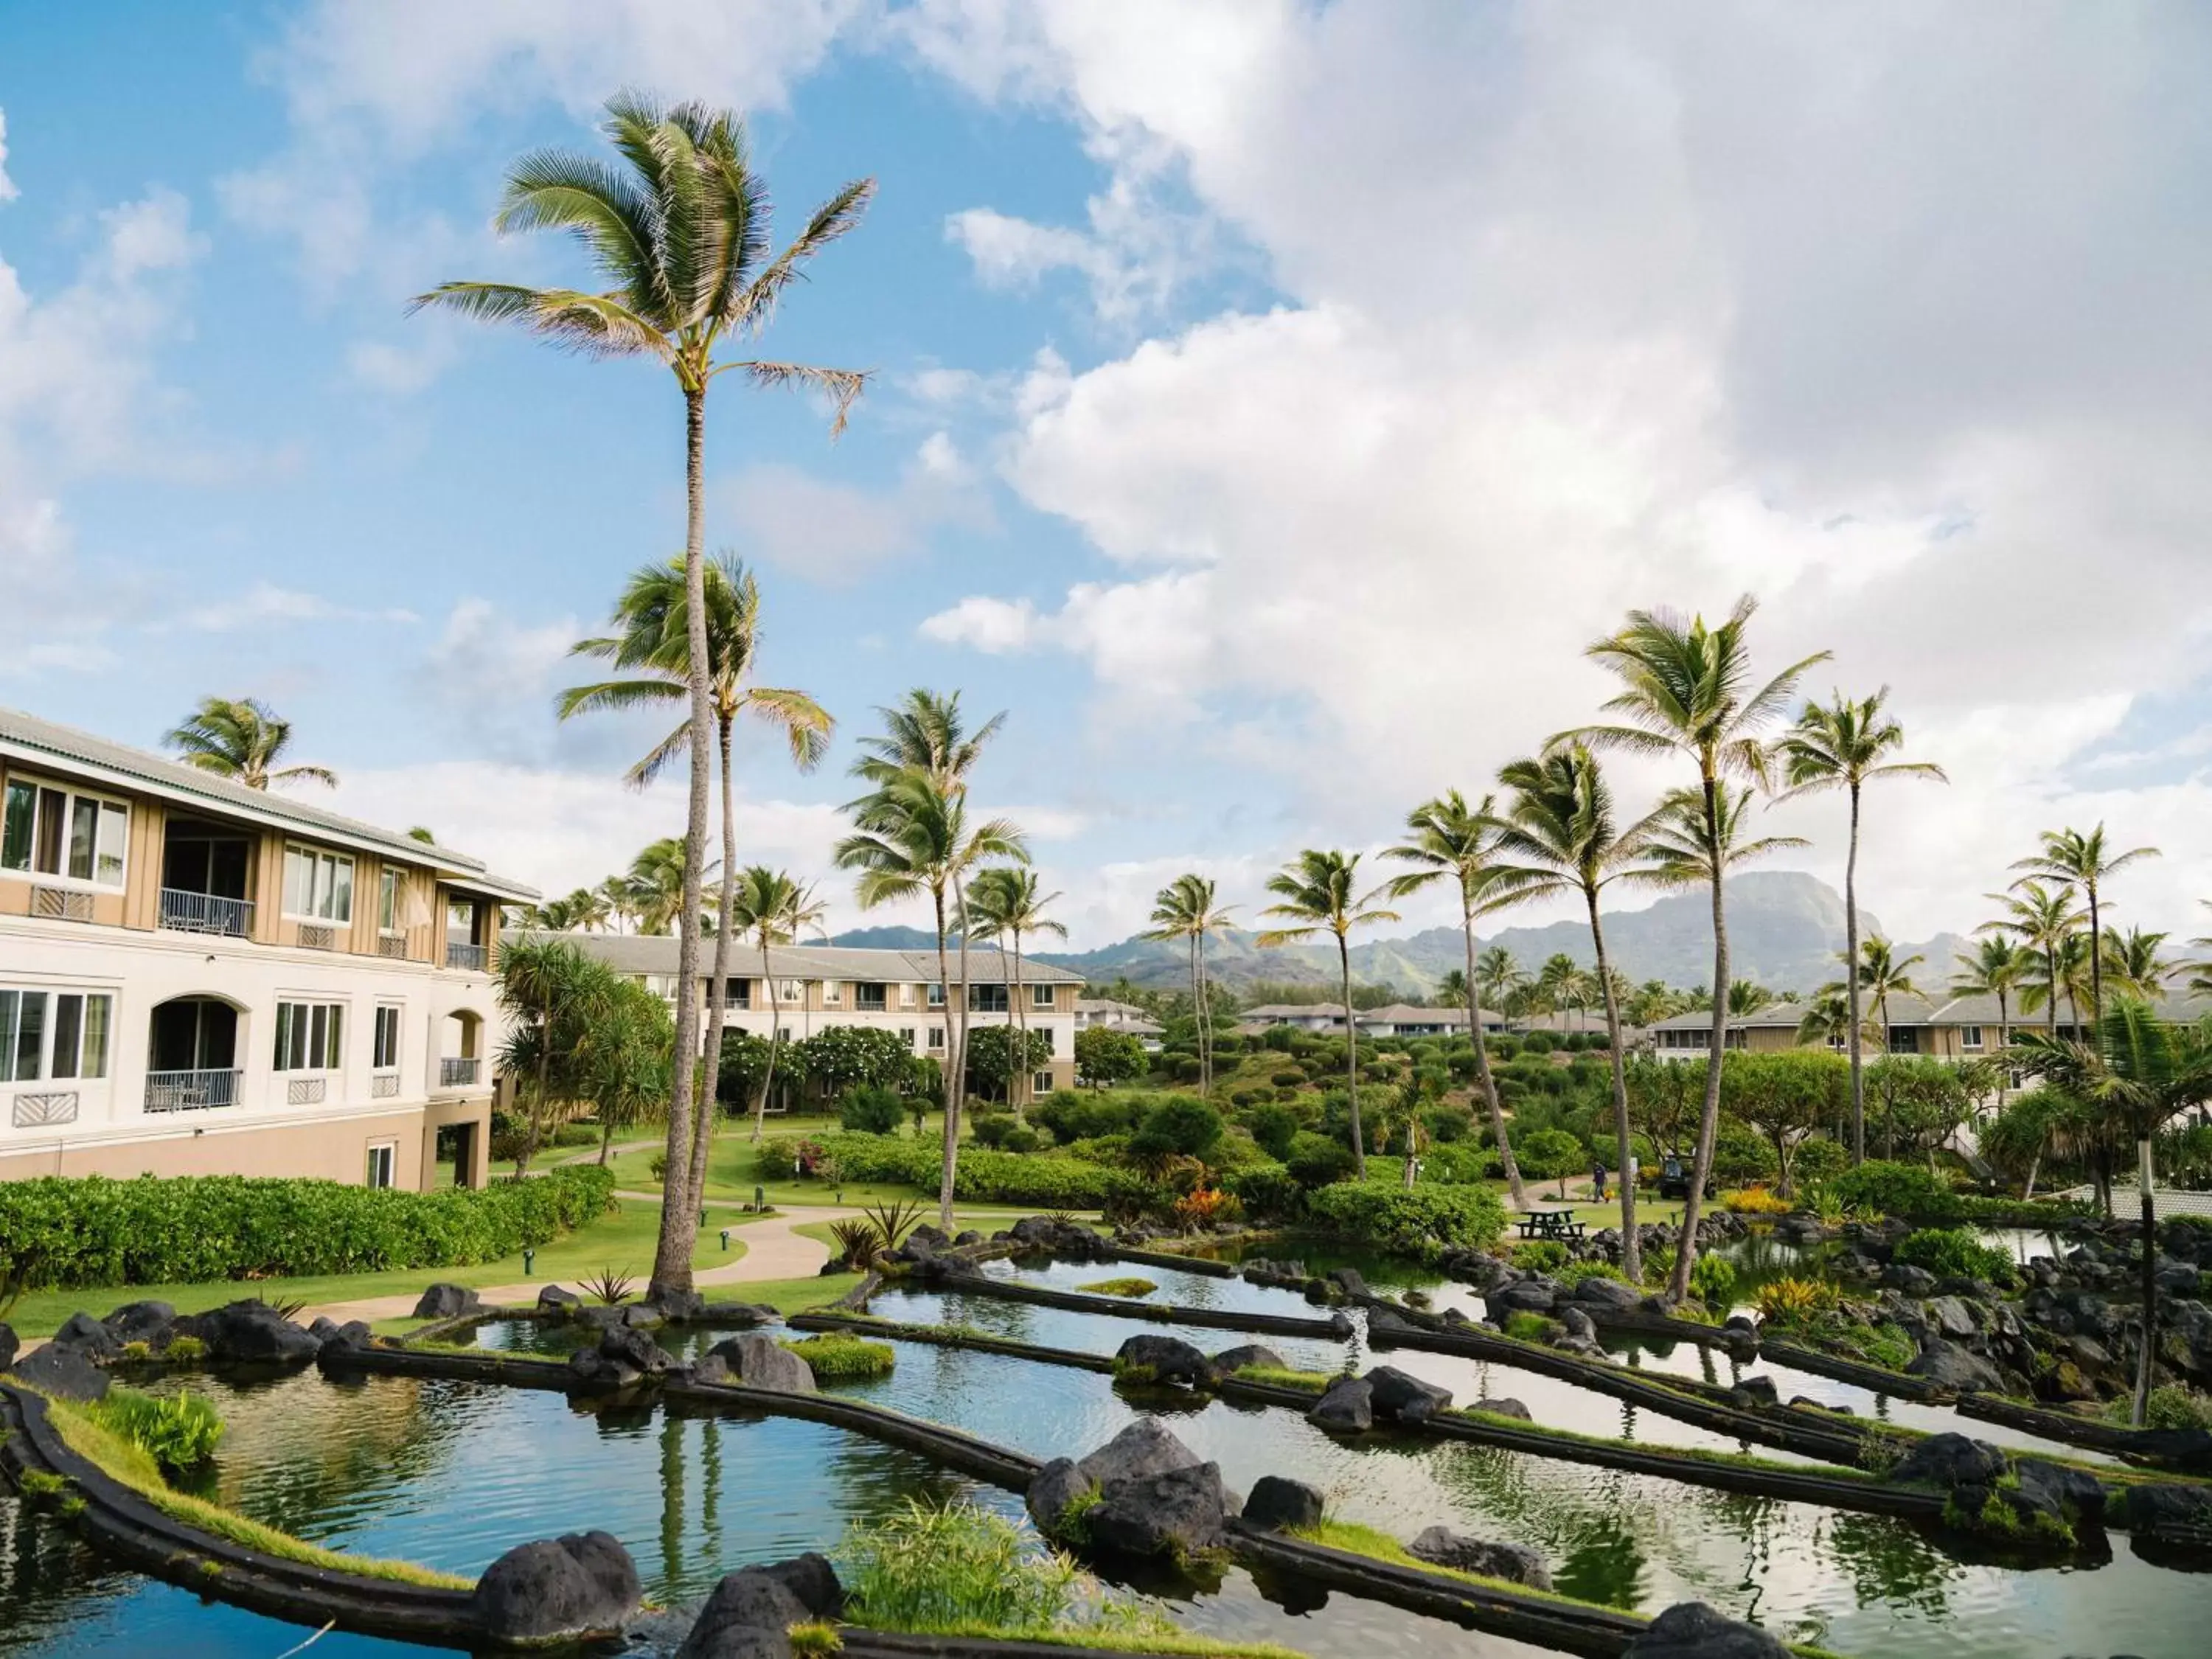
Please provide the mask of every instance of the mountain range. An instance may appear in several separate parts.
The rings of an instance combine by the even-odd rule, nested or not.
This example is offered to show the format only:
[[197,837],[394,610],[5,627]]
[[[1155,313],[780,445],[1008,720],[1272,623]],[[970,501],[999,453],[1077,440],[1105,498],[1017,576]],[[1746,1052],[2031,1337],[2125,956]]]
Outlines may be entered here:
[[[1838,976],[1846,934],[1842,896],[1820,878],[1801,872],[1760,872],[1729,879],[1726,892],[1733,977],[1806,995]],[[1655,978],[1679,987],[1704,986],[1711,977],[1712,943],[1708,896],[1698,891],[1665,896],[1645,908],[1603,912],[1609,957],[1632,983]],[[1394,986],[1408,994],[1429,994],[1446,971],[1464,966],[1464,946],[1459,929],[1440,926],[1406,935],[1360,941],[1350,951],[1355,983]],[[1334,948],[1327,941],[1261,949],[1249,933],[1232,929],[1209,943],[1209,972],[1232,990],[1264,981],[1334,988],[1339,976]],[[1173,989],[1188,984],[1188,954],[1181,945],[1133,938],[1086,952],[1036,952],[1036,959],[1081,972],[1096,985],[1124,976],[1139,986]],[[1478,949],[1502,944],[1530,971],[1557,952],[1588,965],[1593,959],[1589,927],[1580,921],[1562,921],[1542,926],[1507,927],[1480,937]],[[1926,963],[1912,971],[1929,990],[1945,985],[1966,939],[1945,933],[1924,943],[1899,945],[1899,957],[1922,955]],[[911,950],[933,948],[934,937],[922,929],[890,926],[842,933],[832,943]],[[1884,932],[1874,914],[1861,908],[1862,938]]]

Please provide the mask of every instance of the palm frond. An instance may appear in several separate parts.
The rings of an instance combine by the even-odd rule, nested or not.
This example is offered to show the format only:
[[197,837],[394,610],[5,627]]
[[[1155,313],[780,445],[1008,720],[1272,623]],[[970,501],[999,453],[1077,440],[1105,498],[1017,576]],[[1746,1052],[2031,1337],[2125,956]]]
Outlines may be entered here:
[[848,423],[850,410],[864,392],[872,372],[847,370],[762,360],[740,360],[719,364],[711,373],[717,374],[733,370],[743,373],[757,386],[781,389],[798,388],[819,392],[830,398],[833,411],[830,434],[833,440],[841,435]]

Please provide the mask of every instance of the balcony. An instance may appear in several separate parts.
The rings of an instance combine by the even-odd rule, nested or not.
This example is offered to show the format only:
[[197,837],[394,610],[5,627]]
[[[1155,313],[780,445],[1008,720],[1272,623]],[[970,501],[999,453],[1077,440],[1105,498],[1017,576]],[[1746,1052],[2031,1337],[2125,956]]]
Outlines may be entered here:
[[446,963],[448,969],[477,972],[485,971],[488,961],[488,949],[482,945],[448,940],[446,949]]
[[459,1057],[449,1056],[441,1059],[441,1085],[447,1088],[475,1086],[478,1082],[482,1061],[477,1056]]
[[236,1069],[152,1071],[147,1074],[145,1109],[149,1113],[228,1108],[239,1103],[243,1072]]
[[252,901],[165,887],[160,890],[159,926],[165,929],[234,938],[250,938],[254,907]]

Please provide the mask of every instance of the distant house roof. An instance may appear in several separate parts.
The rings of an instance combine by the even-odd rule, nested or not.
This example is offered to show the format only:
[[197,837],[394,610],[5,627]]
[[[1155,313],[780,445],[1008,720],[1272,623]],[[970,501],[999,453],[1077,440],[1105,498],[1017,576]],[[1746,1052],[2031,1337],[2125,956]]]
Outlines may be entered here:
[[1109,999],[1078,998],[1075,1010],[1080,1014],[1114,1014],[1141,1018],[1147,1018],[1143,1010],[1133,1005]]
[[[1893,1027],[2008,1024],[2014,1030],[2037,1029],[2046,1022],[2045,1010],[2024,1014],[2016,998],[2009,1000],[2009,1007],[2001,1014],[1996,997],[1979,994],[1931,997],[1917,994],[1902,994],[1889,998],[1887,1018]],[[1808,1002],[1771,1004],[1749,1015],[1730,1016],[1730,1028],[1749,1029],[1796,1028],[1812,1006]],[[2160,1018],[2178,1022],[2198,1019],[2212,1010],[2212,999],[2180,994],[2160,999]],[[1712,1021],[1710,1011],[1693,1010],[1655,1022],[1653,1030],[1707,1030]],[[1878,1018],[1871,999],[1863,1000],[1862,1016],[1871,1022]],[[2063,1009],[2057,1023],[2063,1026],[2075,1022]]]
[[1363,1024],[1420,1024],[1465,1027],[1468,1020],[1468,1012],[1464,1006],[1421,1006],[1401,1004],[1394,1004],[1357,1012],[1357,1019]]
[[535,889],[489,873],[480,859],[339,814],[279,792],[250,788],[230,779],[9,708],[0,708],[0,754],[13,753],[65,772],[122,781],[142,791],[269,824],[312,830],[318,838],[376,853],[398,863],[433,870],[451,884],[480,890],[493,896],[519,902],[535,902],[540,896]]
[[1312,1004],[1264,1005],[1243,1011],[1239,1018],[1247,1021],[1263,1021],[1324,1018],[1341,1021],[1344,1011],[1341,1005],[1325,1003]]
[[[861,947],[791,945],[770,947],[768,974],[769,978],[870,982],[936,982],[940,975],[934,951]],[[581,932],[562,933],[534,932],[520,936],[535,939],[560,939],[573,942],[589,955],[623,974],[672,976],[678,972],[679,939],[674,935],[642,935]],[[968,981],[972,984],[1012,983],[1014,976],[1011,954],[972,946],[968,954]],[[1081,974],[1024,958],[1020,977],[1024,985],[1081,982]],[[759,977],[762,960],[757,947],[747,945],[733,953],[730,977]],[[711,946],[702,949],[702,972],[711,971]],[[951,959],[951,982],[959,983],[960,969],[956,952]]]

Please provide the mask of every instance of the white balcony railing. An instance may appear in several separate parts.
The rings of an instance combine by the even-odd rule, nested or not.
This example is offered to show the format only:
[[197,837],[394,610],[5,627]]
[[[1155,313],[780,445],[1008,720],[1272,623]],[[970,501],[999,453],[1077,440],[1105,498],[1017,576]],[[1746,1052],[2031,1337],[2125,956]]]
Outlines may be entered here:
[[145,1109],[149,1113],[226,1108],[239,1103],[243,1071],[233,1069],[196,1069],[149,1072],[147,1076]]
[[482,1060],[477,1057],[443,1057],[441,1062],[441,1085],[447,1087],[472,1086],[478,1082]]
[[166,929],[240,938],[250,936],[254,907],[252,901],[164,887],[160,893],[160,926]]
[[447,968],[471,971],[483,971],[486,968],[488,953],[485,946],[475,944],[449,941],[447,945]]
[[398,1096],[400,1090],[400,1076],[395,1072],[377,1073],[372,1076],[370,1093],[372,1098],[393,1098]]

